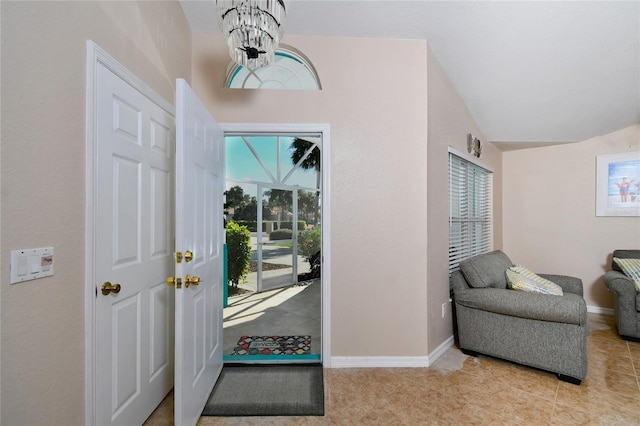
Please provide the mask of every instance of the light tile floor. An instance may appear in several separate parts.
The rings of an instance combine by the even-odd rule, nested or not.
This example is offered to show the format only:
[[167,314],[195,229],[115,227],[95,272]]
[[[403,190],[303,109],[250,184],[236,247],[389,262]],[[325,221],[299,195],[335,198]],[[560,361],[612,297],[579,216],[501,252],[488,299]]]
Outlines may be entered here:
[[[458,425],[475,424],[498,425],[640,425],[640,343],[622,341],[617,333],[613,317],[590,314],[591,332],[588,341],[588,374],[582,385],[578,386],[559,381],[553,374],[483,356],[476,358],[464,356],[456,347],[451,348],[429,368],[325,369],[325,417],[249,417],[237,418],[201,417],[197,425]],[[171,425],[173,416],[173,398],[170,394],[147,421],[145,425]]]

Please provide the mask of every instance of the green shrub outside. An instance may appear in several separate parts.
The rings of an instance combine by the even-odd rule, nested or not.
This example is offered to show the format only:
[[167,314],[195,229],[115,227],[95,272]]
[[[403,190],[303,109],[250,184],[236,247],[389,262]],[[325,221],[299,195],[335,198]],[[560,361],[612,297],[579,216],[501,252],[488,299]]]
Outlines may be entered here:
[[292,239],[292,230],[290,229],[280,229],[274,231],[269,234],[269,240],[288,240]]
[[234,222],[241,226],[244,226],[248,228],[250,232],[257,232],[257,222],[254,220],[235,220]]
[[302,231],[298,233],[298,253],[303,256],[308,263],[309,261],[311,272],[311,277],[316,278],[320,278],[321,262],[321,229],[318,227],[314,228],[315,229]]
[[[282,221],[280,224],[280,229],[293,229],[293,222],[291,221]],[[306,229],[307,225],[306,221],[302,220],[298,220],[297,223],[297,231],[301,231]]]
[[315,229],[311,230],[302,231],[298,233],[298,251],[307,261],[318,252],[320,251],[321,247],[321,230],[318,226]]
[[232,286],[237,287],[240,282],[245,283],[249,269],[251,254],[251,249],[250,232],[248,227],[240,225],[234,222],[231,222],[226,225],[226,240],[228,252],[228,280]]

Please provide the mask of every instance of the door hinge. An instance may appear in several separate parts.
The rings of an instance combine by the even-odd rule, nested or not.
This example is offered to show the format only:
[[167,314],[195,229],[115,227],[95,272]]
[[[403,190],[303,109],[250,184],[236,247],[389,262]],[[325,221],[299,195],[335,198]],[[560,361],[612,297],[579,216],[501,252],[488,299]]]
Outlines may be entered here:
[[175,257],[176,263],[182,263],[183,257],[183,256],[182,252],[176,252]]

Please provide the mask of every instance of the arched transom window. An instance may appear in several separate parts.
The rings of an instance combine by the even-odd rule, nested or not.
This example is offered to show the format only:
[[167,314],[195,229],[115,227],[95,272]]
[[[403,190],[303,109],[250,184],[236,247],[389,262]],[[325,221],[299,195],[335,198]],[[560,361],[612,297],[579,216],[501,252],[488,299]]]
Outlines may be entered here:
[[234,63],[230,65],[227,75],[226,87],[230,88],[251,89],[287,89],[310,90],[321,90],[321,85],[317,74],[312,64],[303,54],[292,47],[280,44],[272,64],[252,70]]

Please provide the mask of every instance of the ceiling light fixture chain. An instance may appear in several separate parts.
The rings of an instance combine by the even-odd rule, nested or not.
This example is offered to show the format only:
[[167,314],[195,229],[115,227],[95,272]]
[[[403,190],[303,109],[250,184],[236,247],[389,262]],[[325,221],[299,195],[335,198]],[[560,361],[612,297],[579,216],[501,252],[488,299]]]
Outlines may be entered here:
[[218,10],[220,27],[226,39],[231,59],[238,64],[253,70],[259,67],[273,62],[274,54],[283,35],[283,26],[286,15],[286,9],[284,0],[215,0]]

